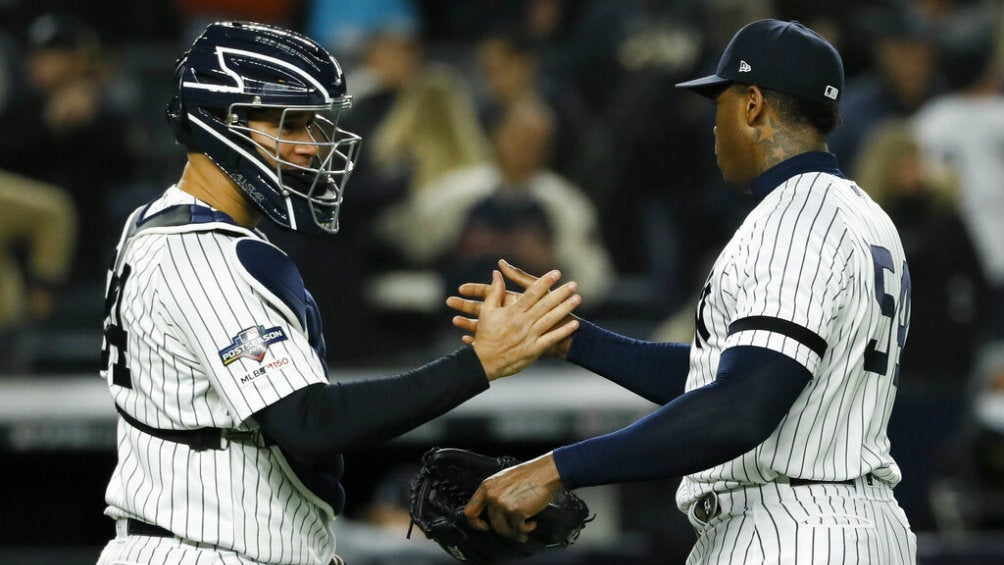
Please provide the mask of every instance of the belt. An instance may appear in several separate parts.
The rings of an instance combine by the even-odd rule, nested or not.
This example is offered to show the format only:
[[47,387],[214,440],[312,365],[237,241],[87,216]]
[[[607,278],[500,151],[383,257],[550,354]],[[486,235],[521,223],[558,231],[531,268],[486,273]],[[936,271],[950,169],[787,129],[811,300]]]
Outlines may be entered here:
[[[837,481],[825,481],[790,477],[786,477],[788,486],[795,487],[817,485],[854,485],[854,480],[852,479]],[[785,481],[778,480],[778,482],[784,485]]]
[[[809,479],[805,479],[793,477],[778,476],[774,481],[780,484],[787,484],[792,487],[808,486],[813,485],[842,485],[853,486],[855,483],[855,479],[851,479],[835,481],[829,481]],[[874,477],[871,473],[867,473],[863,477],[866,482],[870,487],[874,482]]]
[[[175,537],[175,534],[164,528],[138,520],[132,519],[124,519],[119,522],[124,524],[126,535],[133,535],[155,537]],[[340,556],[336,555],[332,559],[330,565],[346,565],[344,560]]]
[[124,519],[126,535],[133,535],[155,537],[175,537],[175,534],[165,528],[134,519]]
[[[719,515],[721,511],[718,501],[718,495],[714,492],[709,492],[698,498],[694,503],[693,512],[695,517],[702,522],[707,522],[711,519]],[[855,485],[855,480],[851,479],[836,481],[830,481],[798,478],[794,477],[778,476],[774,482],[781,484],[786,484],[792,487],[796,487],[816,485],[840,485],[851,486]],[[874,481],[874,477],[870,472],[863,477],[867,485],[873,485]]]

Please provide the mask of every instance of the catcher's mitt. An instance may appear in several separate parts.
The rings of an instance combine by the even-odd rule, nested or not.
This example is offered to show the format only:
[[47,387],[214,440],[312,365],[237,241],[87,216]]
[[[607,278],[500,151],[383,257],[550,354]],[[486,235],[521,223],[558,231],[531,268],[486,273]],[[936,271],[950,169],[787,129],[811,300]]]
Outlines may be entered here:
[[421,468],[411,484],[410,513],[413,525],[417,525],[427,537],[435,541],[456,559],[465,563],[489,565],[502,563],[531,556],[545,549],[566,547],[575,541],[584,525],[590,520],[588,507],[581,498],[567,491],[559,492],[543,511],[533,517],[538,526],[528,534],[527,542],[521,542],[504,537],[493,531],[481,531],[470,526],[464,513],[464,507],[484,479],[503,469],[520,463],[517,459],[505,456],[496,458],[466,450],[451,448],[433,448],[423,455]]

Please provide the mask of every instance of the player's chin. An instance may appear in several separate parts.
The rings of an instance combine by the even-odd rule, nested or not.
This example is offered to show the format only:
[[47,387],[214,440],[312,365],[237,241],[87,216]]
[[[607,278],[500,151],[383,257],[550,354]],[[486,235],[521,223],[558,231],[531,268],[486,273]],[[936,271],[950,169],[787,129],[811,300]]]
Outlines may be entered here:
[[737,190],[742,190],[746,188],[749,184],[748,179],[746,180],[740,179],[733,175],[730,175],[723,170],[722,176],[724,183],[728,186]]
[[753,178],[746,174],[741,174],[730,167],[722,167],[720,162],[719,167],[721,171],[723,180],[726,185],[740,191],[748,188]]

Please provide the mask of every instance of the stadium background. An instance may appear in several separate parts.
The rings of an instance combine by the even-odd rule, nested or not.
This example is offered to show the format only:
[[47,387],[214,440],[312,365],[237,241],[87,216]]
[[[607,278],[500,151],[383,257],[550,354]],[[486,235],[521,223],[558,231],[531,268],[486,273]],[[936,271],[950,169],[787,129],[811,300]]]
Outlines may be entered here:
[[[844,55],[847,76],[842,123],[830,146],[850,173],[885,203],[904,234],[915,278],[914,317],[890,434],[906,478],[896,492],[920,536],[921,564],[1004,563],[1004,426],[995,411],[1003,390],[1001,286],[981,249],[1001,244],[978,240],[958,171],[929,171],[909,127],[931,103],[969,88],[977,71],[1000,72],[1000,2],[925,0],[894,2],[686,0],[523,0],[508,2],[437,0],[126,1],[0,0],[0,170],[43,182],[67,195],[77,218],[71,249],[51,280],[33,269],[37,235],[0,227],[4,256],[0,273],[22,276],[28,309],[0,325],[0,451],[0,563],[91,563],[114,528],[101,514],[104,485],[114,463],[114,413],[97,376],[104,270],[125,213],[177,179],[183,159],[162,119],[175,58],[209,20],[235,18],[284,24],[323,40],[342,63],[358,105],[347,126],[363,135],[367,150],[343,206],[343,232],[330,241],[269,233],[295,256],[324,311],[333,379],[363,378],[408,368],[458,344],[441,299],[452,283],[479,263],[454,261],[469,251],[459,241],[433,258],[417,258],[378,229],[388,210],[406,203],[408,193],[437,183],[421,178],[422,153],[407,144],[433,143],[439,128],[402,125],[421,84],[447,104],[468,104],[486,147],[513,98],[529,98],[544,108],[550,135],[544,165],[574,185],[595,209],[600,231],[591,235],[610,257],[609,281],[588,300],[583,315],[640,338],[689,340],[693,296],[712,257],[748,205],[721,185],[712,154],[712,106],[674,91],[671,84],[707,70],[739,24],[763,17],[797,19],[823,32]],[[421,540],[405,540],[401,513],[403,486],[424,448],[437,443],[529,456],[564,442],[622,426],[652,407],[580,371],[546,361],[454,412],[390,444],[347,454],[349,506],[340,542],[350,563],[440,563],[446,558]],[[671,503],[676,480],[589,490],[588,498],[601,515],[575,548],[534,562],[681,563],[693,536]],[[78,82],[60,81],[59,90],[89,101],[62,123],[48,115],[56,95],[29,79],[53,52],[79,56]],[[391,157],[368,148],[392,137],[388,131],[402,131]],[[898,185],[922,188],[931,201],[894,197]],[[529,87],[505,72],[512,68],[532,73]],[[441,112],[427,99],[412,112]],[[510,47],[489,58],[491,40]],[[1002,141],[1004,131],[972,133]],[[900,175],[874,174],[875,163]],[[490,149],[470,159],[491,160]]]

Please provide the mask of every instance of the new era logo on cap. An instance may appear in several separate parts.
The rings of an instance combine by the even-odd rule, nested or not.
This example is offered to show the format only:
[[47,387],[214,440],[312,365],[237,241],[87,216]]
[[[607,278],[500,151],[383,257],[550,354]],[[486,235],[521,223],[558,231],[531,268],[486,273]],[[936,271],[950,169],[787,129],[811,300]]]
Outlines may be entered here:
[[750,72],[752,69],[750,65],[744,60],[740,60],[739,71],[740,72]]
[[837,100],[839,93],[839,89],[831,85],[827,85],[824,92],[824,96],[833,100]]

